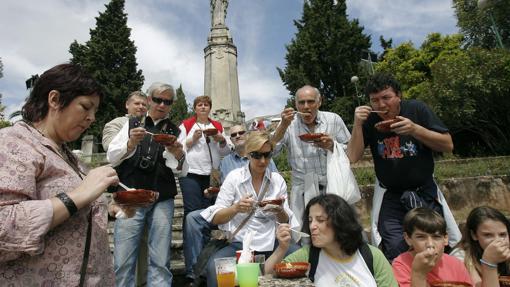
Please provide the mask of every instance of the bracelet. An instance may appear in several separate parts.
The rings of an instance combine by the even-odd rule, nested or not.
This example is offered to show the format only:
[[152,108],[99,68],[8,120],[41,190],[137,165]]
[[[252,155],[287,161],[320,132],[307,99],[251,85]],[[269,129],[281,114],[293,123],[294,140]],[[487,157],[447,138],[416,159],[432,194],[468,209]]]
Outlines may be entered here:
[[65,193],[60,193],[55,196],[64,204],[64,205],[67,209],[70,215],[71,216],[77,212],[78,210],[78,209],[74,201]]
[[493,263],[488,262],[483,259],[481,259],[479,260],[481,264],[490,267],[488,268],[492,268],[494,269],[498,268],[498,265]]

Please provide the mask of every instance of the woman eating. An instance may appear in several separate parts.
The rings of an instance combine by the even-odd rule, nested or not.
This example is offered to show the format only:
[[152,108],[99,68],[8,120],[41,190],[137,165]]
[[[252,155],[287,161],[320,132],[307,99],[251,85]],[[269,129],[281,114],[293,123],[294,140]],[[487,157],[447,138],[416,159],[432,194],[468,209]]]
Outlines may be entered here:
[[49,69],[40,76],[22,110],[23,120],[0,130],[0,283],[6,286],[31,286],[37,283],[43,286],[113,286],[114,282],[112,259],[108,244],[107,223],[107,203],[103,193],[107,187],[118,183],[118,178],[114,169],[108,166],[95,168],[85,175],[76,158],[65,144],[76,140],[95,121],[95,114],[103,95],[98,84],[77,65],[62,64]]

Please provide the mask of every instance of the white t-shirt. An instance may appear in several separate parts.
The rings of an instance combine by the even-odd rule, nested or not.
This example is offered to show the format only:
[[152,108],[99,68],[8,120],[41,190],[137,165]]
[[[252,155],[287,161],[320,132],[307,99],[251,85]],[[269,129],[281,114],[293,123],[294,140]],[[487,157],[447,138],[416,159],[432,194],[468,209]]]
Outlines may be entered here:
[[334,287],[338,286],[347,287],[377,287],[376,282],[371,273],[366,263],[358,250],[353,256],[347,259],[343,260],[336,259],[330,256],[323,250],[321,250],[315,276],[315,286],[320,287]]

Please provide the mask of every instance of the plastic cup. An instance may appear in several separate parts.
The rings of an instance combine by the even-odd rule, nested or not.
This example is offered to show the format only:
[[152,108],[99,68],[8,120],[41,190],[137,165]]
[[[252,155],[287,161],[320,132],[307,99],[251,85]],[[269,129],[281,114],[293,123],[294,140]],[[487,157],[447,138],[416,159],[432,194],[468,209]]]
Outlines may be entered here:
[[226,257],[222,258],[214,258],[218,286],[223,287],[235,287],[235,281],[236,261],[236,257]]
[[237,264],[237,273],[239,285],[239,287],[258,287],[259,268],[259,264],[257,263],[245,263],[241,264]]
[[265,259],[265,255],[263,254],[258,254],[260,255],[255,255],[254,258],[253,262],[256,263],[258,263],[260,268],[260,274],[263,275],[264,275]]

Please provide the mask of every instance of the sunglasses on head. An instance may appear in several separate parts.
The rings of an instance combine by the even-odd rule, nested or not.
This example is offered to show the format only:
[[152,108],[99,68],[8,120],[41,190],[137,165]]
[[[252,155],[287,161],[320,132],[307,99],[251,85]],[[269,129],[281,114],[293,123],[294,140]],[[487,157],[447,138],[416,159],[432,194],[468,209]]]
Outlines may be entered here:
[[249,154],[252,158],[257,159],[261,159],[263,157],[267,159],[270,159],[272,156],[272,151],[266,152],[261,152],[253,151],[255,152],[250,152]]
[[230,137],[235,138],[235,137],[244,135],[246,132],[247,131],[238,131],[240,132],[231,133]]
[[152,96],[154,97],[151,98],[153,102],[159,105],[159,104],[163,103],[168,106],[172,105],[173,102],[173,98],[168,100]]

